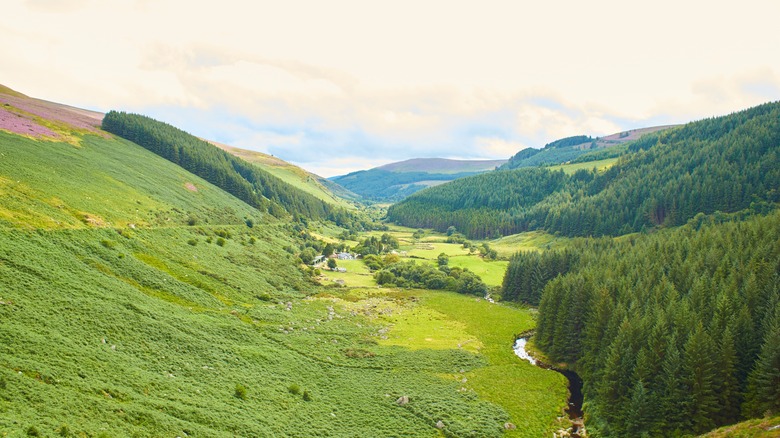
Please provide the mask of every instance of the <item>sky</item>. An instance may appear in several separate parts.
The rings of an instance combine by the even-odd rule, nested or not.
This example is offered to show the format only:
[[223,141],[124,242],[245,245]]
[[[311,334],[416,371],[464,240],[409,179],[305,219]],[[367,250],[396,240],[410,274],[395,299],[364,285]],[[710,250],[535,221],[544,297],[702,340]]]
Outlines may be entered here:
[[0,83],[30,96],[104,112],[112,109],[144,114],[210,140],[268,153],[327,177],[411,158],[506,159],[520,150],[574,135],[602,136],[634,128],[685,122],[729,113],[780,98],[780,33],[777,29],[780,1],[656,0],[652,2],[600,1],[395,0],[391,1],[79,0],[3,0],[0,28]]

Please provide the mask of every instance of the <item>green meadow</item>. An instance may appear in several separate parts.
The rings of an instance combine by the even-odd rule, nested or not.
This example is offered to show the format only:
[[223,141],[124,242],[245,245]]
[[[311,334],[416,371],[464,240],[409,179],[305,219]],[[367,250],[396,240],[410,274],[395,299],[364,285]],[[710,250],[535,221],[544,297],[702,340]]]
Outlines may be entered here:
[[616,163],[619,158],[616,157],[595,161],[557,165],[546,167],[552,171],[561,170],[568,174],[573,174],[579,170],[591,170],[596,169],[598,172],[602,172],[608,169]]

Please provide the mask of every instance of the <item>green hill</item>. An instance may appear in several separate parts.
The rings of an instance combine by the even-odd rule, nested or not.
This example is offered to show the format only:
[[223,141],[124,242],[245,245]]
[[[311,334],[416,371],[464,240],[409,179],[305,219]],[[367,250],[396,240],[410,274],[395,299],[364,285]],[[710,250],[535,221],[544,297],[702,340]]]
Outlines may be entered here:
[[451,225],[470,237],[506,235],[528,230],[539,229],[568,236],[617,235],[658,227],[682,225],[698,213],[735,212],[751,206],[762,210],[764,204],[778,202],[780,190],[780,103],[770,103],[727,116],[694,122],[681,127],[649,134],[626,145],[627,155],[604,172],[593,172],[583,169],[570,175],[537,168],[524,168],[486,173],[422,191],[391,207],[387,218],[402,225],[414,227],[429,227],[443,232]]
[[259,152],[242,149],[214,142],[211,143],[244,160],[254,164],[291,185],[329,203],[348,208],[354,207],[353,201],[357,201],[359,196],[331,181],[311,173],[299,167],[273,156]]
[[333,177],[331,180],[368,200],[379,202],[397,202],[414,193],[427,187],[431,187],[461,178],[489,171],[494,169],[506,161],[500,160],[455,160],[435,158],[420,158],[394,163],[363,171],[358,171],[342,176]]
[[549,143],[540,149],[528,148],[521,150],[499,168],[505,170],[527,167],[552,166],[568,163],[583,163],[617,157],[621,155],[626,151],[625,144],[638,139],[644,135],[669,129],[674,126],[657,126],[626,131],[599,138],[594,138],[586,135],[582,135],[563,138]]

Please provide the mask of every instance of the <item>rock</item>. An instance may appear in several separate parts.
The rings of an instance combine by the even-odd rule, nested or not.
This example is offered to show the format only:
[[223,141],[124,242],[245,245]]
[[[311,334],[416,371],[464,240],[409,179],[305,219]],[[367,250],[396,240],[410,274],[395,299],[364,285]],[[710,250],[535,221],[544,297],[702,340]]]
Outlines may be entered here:
[[510,422],[506,422],[504,425],[504,429],[507,430],[515,430],[517,426]]
[[439,420],[436,424],[436,427],[439,429],[443,429],[445,427],[445,423],[444,425],[443,421]]
[[396,401],[396,402],[399,406],[403,406],[409,403],[409,397],[407,396],[400,396]]

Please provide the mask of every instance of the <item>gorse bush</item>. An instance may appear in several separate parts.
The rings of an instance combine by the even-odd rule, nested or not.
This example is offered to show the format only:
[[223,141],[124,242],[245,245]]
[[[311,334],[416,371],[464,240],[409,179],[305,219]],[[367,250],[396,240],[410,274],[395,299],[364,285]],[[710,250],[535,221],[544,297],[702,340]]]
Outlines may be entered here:
[[247,398],[247,390],[245,386],[240,384],[236,384],[234,394],[235,397],[242,400],[246,400]]

